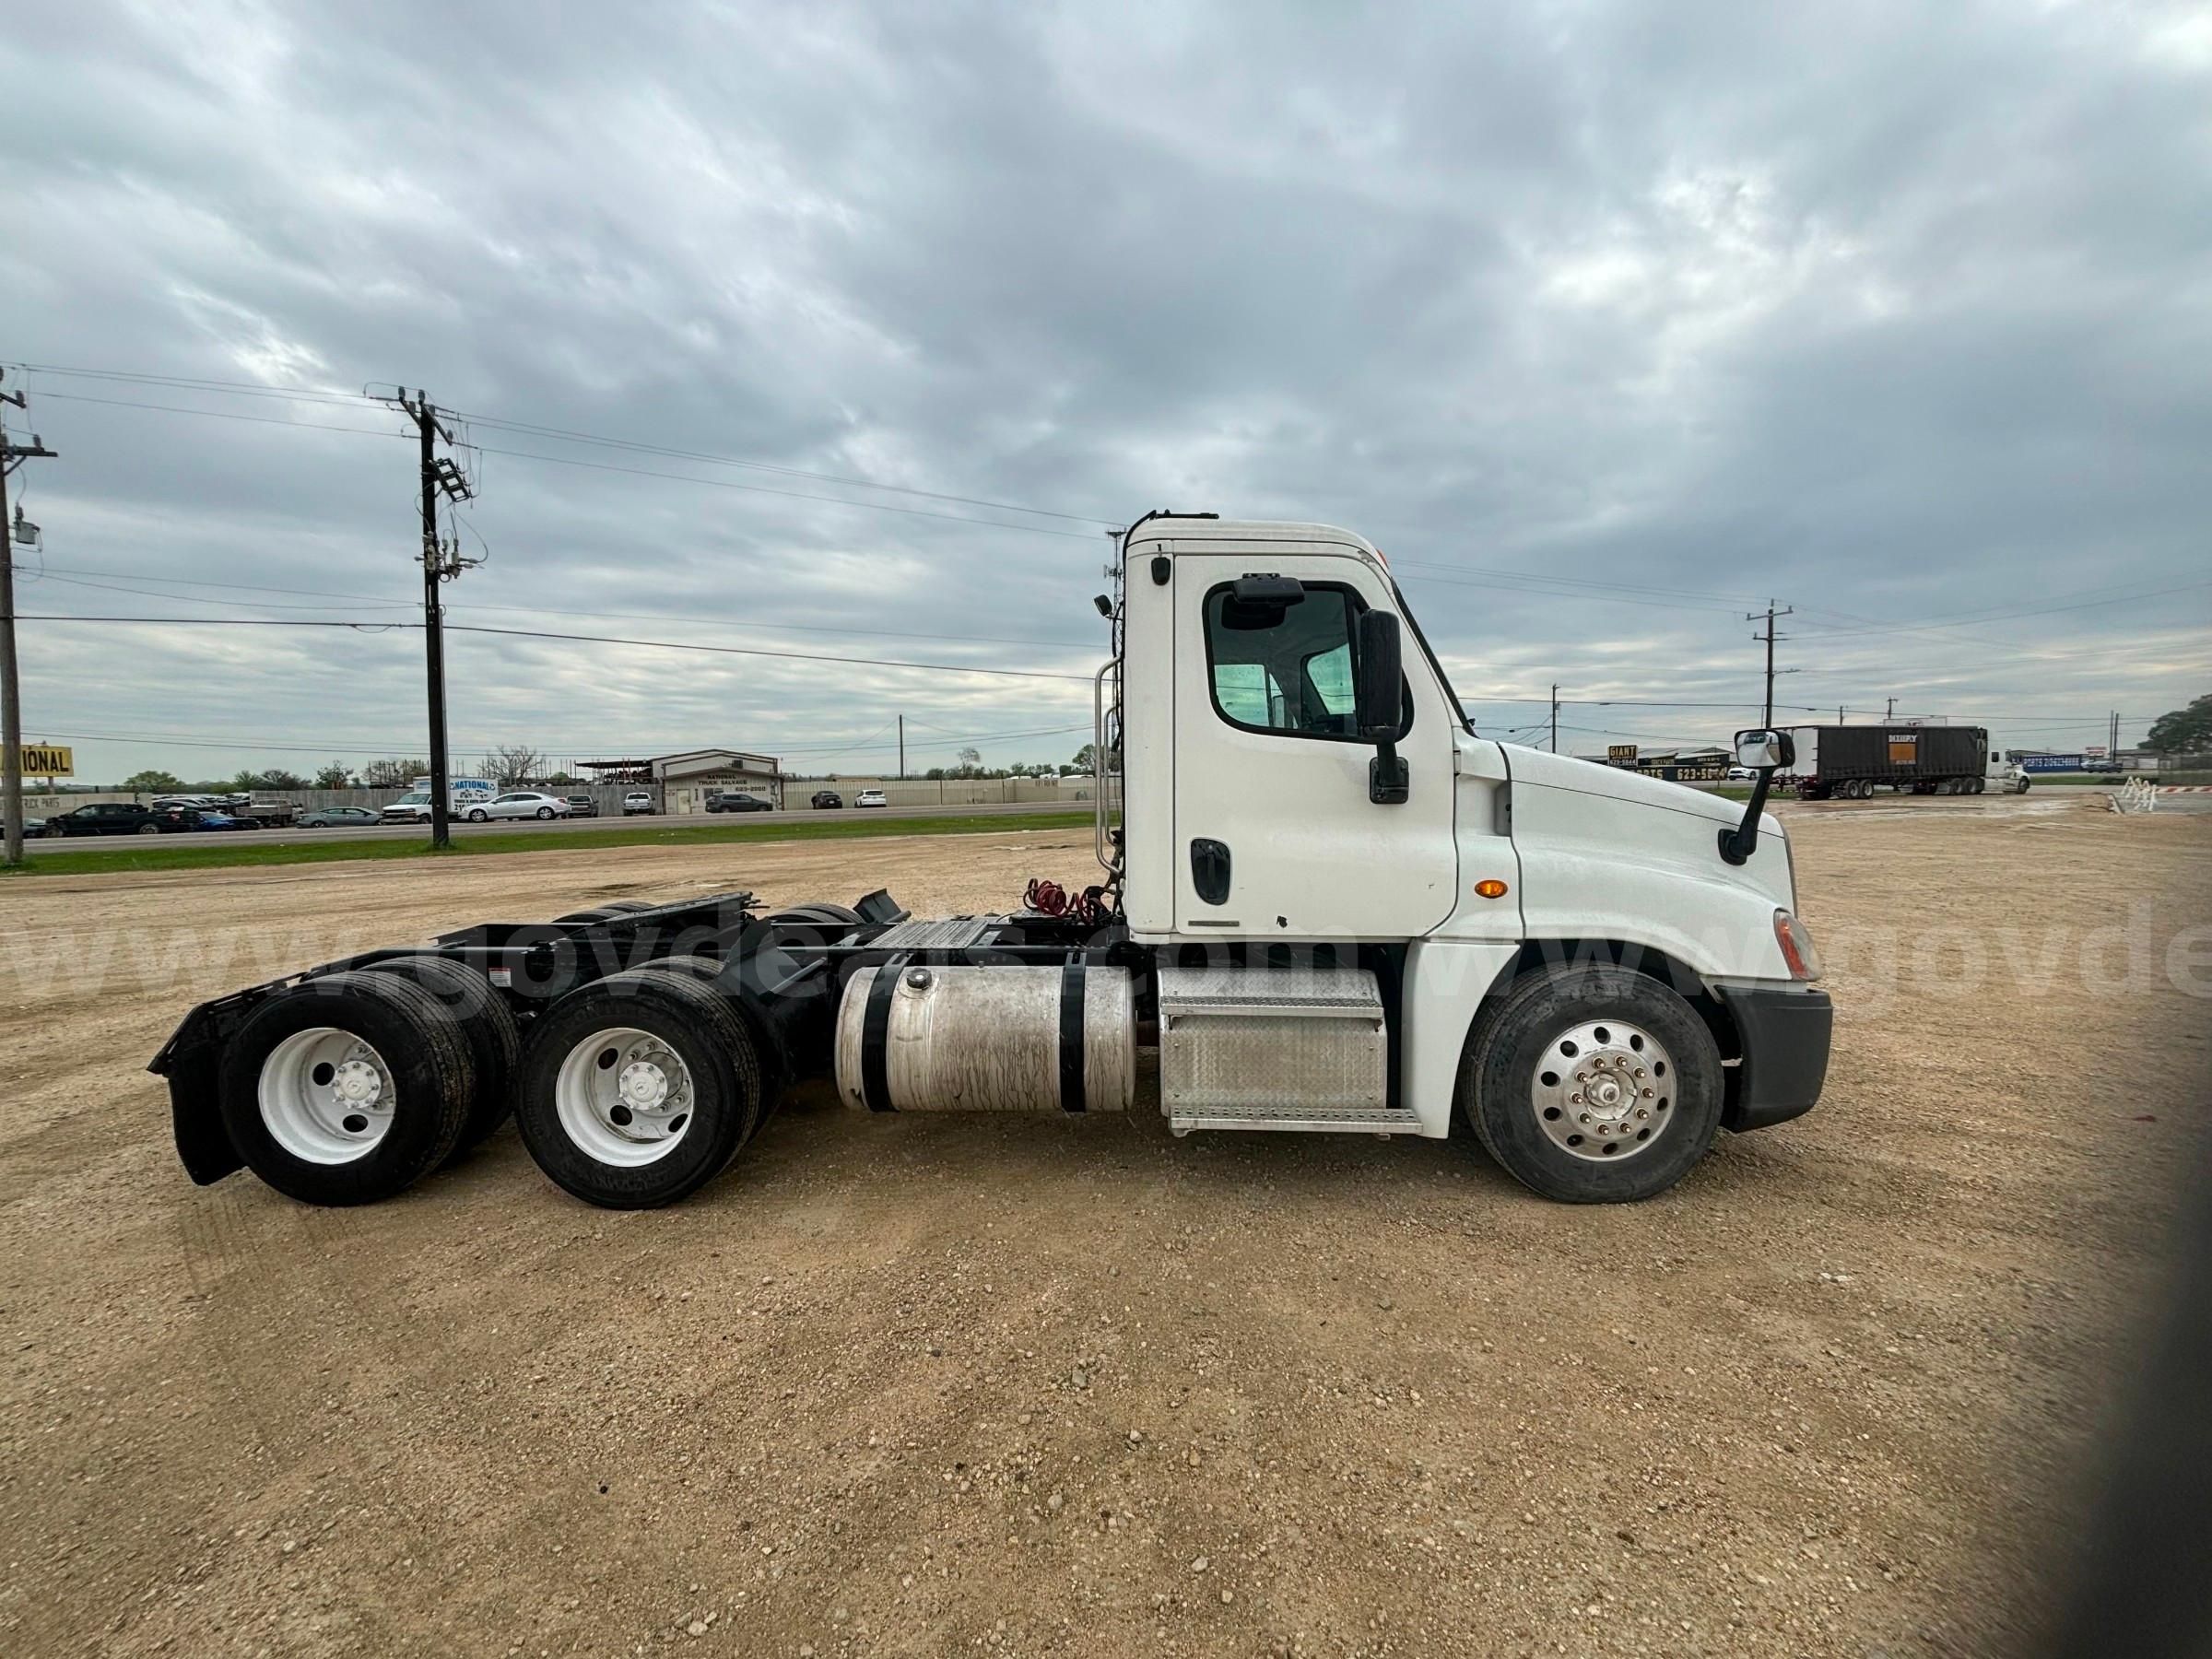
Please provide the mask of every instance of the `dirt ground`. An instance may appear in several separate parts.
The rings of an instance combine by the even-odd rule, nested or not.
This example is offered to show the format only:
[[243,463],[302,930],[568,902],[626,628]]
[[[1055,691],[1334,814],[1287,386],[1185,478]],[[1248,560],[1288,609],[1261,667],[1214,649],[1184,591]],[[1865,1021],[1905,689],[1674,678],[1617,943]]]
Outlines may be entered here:
[[1168,1135],[1158,1115],[992,1121],[867,1117],[813,1095],[776,1120],[740,1165],[684,1206],[643,1215],[592,1211],[539,1178],[512,1133],[393,1204],[350,1212],[299,1207],[242,1175],[196,1190],[174,1164],[162,1086],[140,1069],[187,1005],[260,976],[490,914],[539,918],[604,898],[748,886],[778,902],[888,888],[919,912],[1012,906],[1026,875],[1083,876],[1088,840],[1054,832],[795,846],[545,853],[447,863],[23,879],[0,895],[0,1653],[30,1654],[1987,1654],[2031,1626],[2074,1526],[2081,1455],[2113,1395],[2205,1103],[2212,949],[2173,936],[2212,920],[2212,818],[2116,818],[2094,802],[2037,799],[1788,808],[1805,909],[1828,952],[1841,1018],[1826,1100],[1806,1120],[1723,1144],[1674,1194],[1631,1209],[1556,1207],[1524,1193],[1461,1141]]

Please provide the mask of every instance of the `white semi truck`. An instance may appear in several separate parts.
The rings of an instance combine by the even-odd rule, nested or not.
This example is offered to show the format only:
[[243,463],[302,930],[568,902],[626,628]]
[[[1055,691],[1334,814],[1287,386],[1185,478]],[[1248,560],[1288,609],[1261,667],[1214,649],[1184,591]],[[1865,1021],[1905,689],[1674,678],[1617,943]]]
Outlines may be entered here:
[[194,1007],[151,1065],[168,1079],[181,1160],[204,1183],[245,1166],[295,1199],[355,1204],[395,1194],[514,1114],[527,1150],[555,1183],[593,1204],[632,1208],[679,1200],[726,1168],[794,1080],[826,1074],[859,1111],[1125,1111],[1147,1065],[1171,1128],[1471,1135],[1528,1187],[1561,1201],[1641,1200],[1672,1187],[1724,1130],[1745,1132],[1796,1117],[1818,1099],[1832,1026],[1783,831],[1763,810],[1769,778],[1791,758],[1785,733],[1739,734],[1738,759],[1759,776],[1747,809],[1686,787],[1477,736],[1375,547],[1342,529],[1154,512],[1122,537],[1117,596],[1100,596],[1114,646],[1096,682],[1097,747],[1122,762],[1097,805],[1098,884],[1073,898],[1042,882],[1008,913],[916,919],[879,890],[857,903],[761,912],[747,894],[589,909],[546,924],[480,923],[418,947],[368,952]]

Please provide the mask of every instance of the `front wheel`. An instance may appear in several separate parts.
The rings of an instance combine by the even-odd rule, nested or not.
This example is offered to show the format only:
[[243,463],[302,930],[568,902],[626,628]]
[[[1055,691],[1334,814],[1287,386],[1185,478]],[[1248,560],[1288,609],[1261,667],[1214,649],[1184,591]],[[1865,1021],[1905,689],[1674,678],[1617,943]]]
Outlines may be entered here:
[[466,815],[467,820],[471,822],[481,823],[488,821],[488,816],[485,809],[478,807],[470,810]]
[[1724,1077],[1717,1045],[1701,1018],[1680,995],[1654,979],[1609,964],[1556,966],[1524,977],[1478,1013],[1463,1058],[1457,1106],[1488,1152],[1514,1177],[1546,1197],[1573,1203],[1632,1202],[1653,1196],[1675,1185],[1708,1150],[1719,1128]]
[[139,826],[135,833],[142,835],[152,835],[160,833],[159,825],[152,823],[147,823]]

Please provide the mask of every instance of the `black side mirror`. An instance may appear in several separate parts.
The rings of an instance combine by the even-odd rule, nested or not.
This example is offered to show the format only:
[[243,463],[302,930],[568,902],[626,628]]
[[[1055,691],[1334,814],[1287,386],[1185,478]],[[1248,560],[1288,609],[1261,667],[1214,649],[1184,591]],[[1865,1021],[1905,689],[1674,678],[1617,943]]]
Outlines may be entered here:
[[1734,744],[1737,764],[1756,771],[1756,781],[1743,818],[1738,825],[1719,830],[1718,848],[1724,861],[1733,865],[1745,865],[1757,848],[1760,823],[1774,771],[1795,763],[1794,738],[1788,732],[1762,729],[1737,731]]
[[1355,723],[1362,738],[1376,745],[1379,752],[1370,764],[1370,799],[1376,804],[1405,804],[1409,798],[1409,766],[1394,747],[1403,719],[1403,682],[1399,618],[1388,612],[1367,610],[1359,614],[1357,626],[1358,658],[1354,688]]
[[1403,722],[1400,622],[1394,614],[1367,609],[1358,618],[1358,665],[1354,694],[1356,723],[1361,736],[1371,743],[1394,742]]

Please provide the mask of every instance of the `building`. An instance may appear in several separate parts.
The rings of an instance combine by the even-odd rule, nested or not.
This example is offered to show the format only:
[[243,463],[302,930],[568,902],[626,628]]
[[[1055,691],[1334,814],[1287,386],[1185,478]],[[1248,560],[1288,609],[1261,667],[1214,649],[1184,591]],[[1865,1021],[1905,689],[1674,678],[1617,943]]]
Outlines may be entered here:
[[647,771],[663,812],[673,814],[704,812],[707,796],[725,791],[737,791],[762,796],[782,806],[782,776],[779,759],[723,748],[709,748],[653,757],[647,761]]

